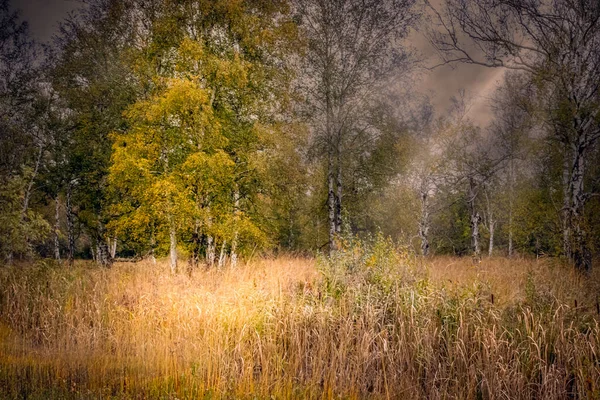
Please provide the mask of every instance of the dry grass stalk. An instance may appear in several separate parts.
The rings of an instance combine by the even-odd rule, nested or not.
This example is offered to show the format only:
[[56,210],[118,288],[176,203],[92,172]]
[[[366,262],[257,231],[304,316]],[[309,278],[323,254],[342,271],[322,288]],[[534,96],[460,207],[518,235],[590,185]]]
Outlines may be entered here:
[[422,262],[391,248],[355,246],[330,263],[296,258],[263,259],[233,270],[197,270],[191,276],[170,274],[166,263],[120,263],[110,270],[99,270],[81,264],[72,269],[43,265],[0,269],[0,391],[7,398],[224,398],[492,398],[600,398],[599,318],[595,309],[598,275],[585,280],[550,261],[489,259],[476,268],[466,259],[440,257]]

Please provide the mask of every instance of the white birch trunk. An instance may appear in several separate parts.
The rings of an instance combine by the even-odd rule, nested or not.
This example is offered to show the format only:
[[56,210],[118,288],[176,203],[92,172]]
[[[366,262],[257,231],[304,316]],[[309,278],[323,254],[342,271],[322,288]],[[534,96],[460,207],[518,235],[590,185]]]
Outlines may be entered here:
[[110,253],[109,245],[107,242],[104,226],[101,221],[98,221],[99,227],[98,227],[97,250],[97,263],[101,266],[106,268],[110,268],[112,264],[112,259]]
[[[207,236],[206,253],[206,260],[208,267],[213,267],[215,263],[216,255],[216,246],[214,237],[210,234]],[[212,217],[210,205],[206,207],[209,216],[207,220],[207,229],[210,233],[212,227]]]
[[100,217],[97,217],[97,230],[94,234],[95,238],[96,250],[96,262],[101,266],[106,268],[110,268],[112,264],[112,259],[110,255],[110,248],[107,237],[105,227],[103,223],[100,219]]
[[216,254],[215,242],[213,236],[209,235],[207,239],[207,262],[209,267],[213,267],[215,262]]
[[110,242],[110,255],[113,260],[116,256],[117,244],[118,242],[117,237],[114,237]]
[[480,236],[479,229],[479,225],[481,221],[481,217],[475,208],[476,188],[476,185],[473,178],[469,178],[469,199],[468,199],[470,214],[470,222],[472,241],[472,248],[474,261],[479,262],[481,257],[481,253],[479,240]]
[[489,235],[490,233],[489,242],[488,256],[491,257],[493,256],[494,241],[495,225],[496,221],[492,219],[494,218],[490,214],[489,229]]
[[221,247],[220,254],[218,261],[218,268],[222,268],[224,266],[226,254],[225,253],[226,244],[226,240],[224,240]]
[[486,188],[485,192],[487,211],[487,226],[489,233],[489,237],[488,256],[492,258],[494,245],[494,240],[495,226],[496,222],[494,219],[494,215],[493,211],[492,206],[487,188]]
[[237,252],[238,232],[239,214],[240,214],[239,205],[239,201],[240,197],[238,187],[234,192],[234,233],[231,246],[231,267],[235,268],[237,266],[238,256]]
[[472,243],[473,255],[476,260],[480,260],[481,256],[481,252],[479,240],[480,236],[479,229],[479,225],[481,218],[478,212],[471,216]]
[[231,257],[230,264],[231,262],[231,267],[234,268],[237,266],[238,256],[236,251],[237,249],[237,243],[238,233],[236,232],[235,231],[231,246]]

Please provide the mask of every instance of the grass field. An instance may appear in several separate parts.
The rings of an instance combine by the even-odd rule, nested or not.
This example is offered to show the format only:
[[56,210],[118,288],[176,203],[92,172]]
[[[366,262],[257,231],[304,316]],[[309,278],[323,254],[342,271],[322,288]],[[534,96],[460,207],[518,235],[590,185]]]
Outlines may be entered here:
[[166,263],[119,263],[107,271],[82,262],[71,268],[40,262],[34,264],[0,268],[0,396],[7,398],[167,398],[388,398],[535,399],[600,398],[599,273],[584,278],[554,260],[491,258],[474,267],[470,258],[440,257],[422,260],[397,250],[385,242],[368,246],[355,245],[331,260],[284,257],[256,260],[235,269],[200,270],[172,276]]

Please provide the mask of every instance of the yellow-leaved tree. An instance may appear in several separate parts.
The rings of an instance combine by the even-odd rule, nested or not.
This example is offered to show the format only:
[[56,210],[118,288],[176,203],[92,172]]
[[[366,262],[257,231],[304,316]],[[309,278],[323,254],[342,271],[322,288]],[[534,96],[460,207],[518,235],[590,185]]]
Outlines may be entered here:
[[125,112],[128,129],[113,134],[114,144],[109,179],[115,200],[112,211],[115,218],[109,228],[119,236],[137,243],[140,249],[169,253],[172,272],[177,270],[177,248],[190,253],[190,265],[195,266],[203,255],[209,265],[218,262],[221,266],[228,257],[234,266],[240,251],[251,251],[267,241],[254,212],[254,205],[261,192],[261,173],[271,125],[276,121],[289,76],[281,57],[289,50],[287,39],[295,32],[287,16],[285,2],[237,1],[165,1],[146,36],[147,44],[139,49],[135,67],[146,93]]

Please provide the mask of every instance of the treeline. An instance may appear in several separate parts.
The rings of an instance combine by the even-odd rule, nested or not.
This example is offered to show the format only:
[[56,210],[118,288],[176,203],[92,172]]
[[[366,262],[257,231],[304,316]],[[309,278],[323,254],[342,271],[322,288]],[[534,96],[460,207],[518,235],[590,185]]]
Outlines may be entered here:
[[[598,203],[600,115],[600,6],[591,0],[577,3],[561,0],[547,6],[522,0],[472,2],[446,0],[443,12],[414,0],[301,0],[287,1],[131,0],[91,0],[60,24],[60,32],[44,48],[31,41],[26,24],[0,0],[0,130],[0,251],[5,263],[39,256],[71,261],[75,258],[91,258],[108,267],[115,257],[169,257],[174,272],[183,254],[191,265],[220,265],[265,251],[336,251],[346,233],[367,236],[381,232],[425,255],[445,253],[466,255],[531,253],[563,256],[587,271],[600,242]],[[488,128],[477,127],[469,118],[469,98],[458,95],[445,115],[436,115],[427,97],[418,91],[418,77],[424,64],[407,39],[410,30],[422,25],[446,63],[465,62],[512,69],[492,99],[494,117]]]

